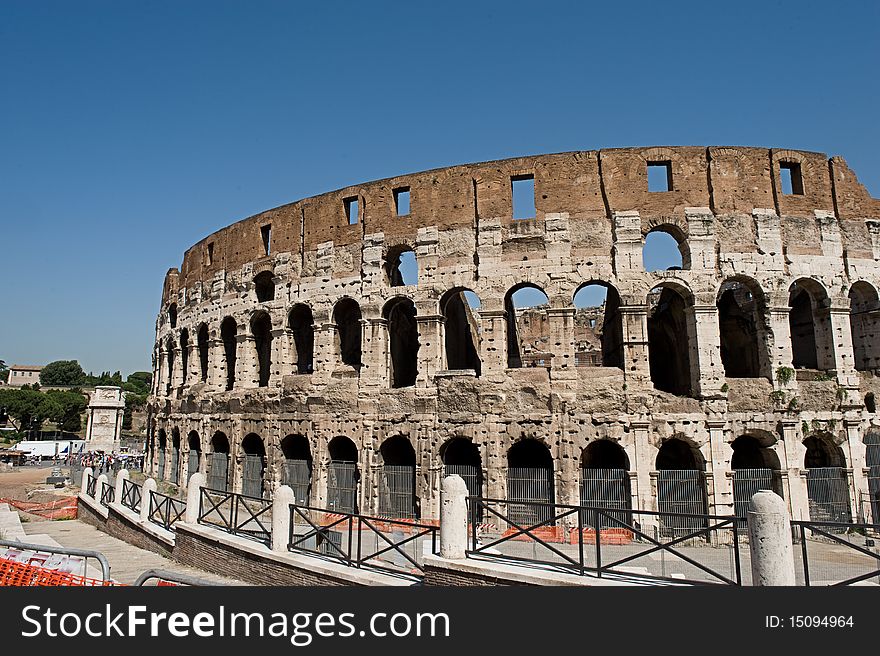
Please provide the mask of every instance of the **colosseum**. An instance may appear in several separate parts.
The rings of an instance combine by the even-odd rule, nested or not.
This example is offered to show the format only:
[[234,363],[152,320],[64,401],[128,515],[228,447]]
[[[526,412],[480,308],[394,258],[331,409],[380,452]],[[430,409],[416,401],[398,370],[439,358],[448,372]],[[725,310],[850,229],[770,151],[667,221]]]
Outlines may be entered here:
[[[874,403],[880,384],[880,202],[870,196],[843,159],[805,151],[736,147],[648,147],[552,154],[456,166],[356,185],[272,209],[219,230],[185,251],[181,268],[167,271],[157,323],[147,448],[150,473],[185,487],[188,475],[201,470],[212,488],[269,498],[278,485],[291,485],[299,504],[399,518],[437,519],[441,478],[447,473],[461,474],[472,494],[498,499],[548,501],[656,511],[741,515],[756,489],[772,489],[785,498],[793,518],[878,521],[880,508],[880,422]],[[646,250],[671,241],[672,263],[653,267]]]

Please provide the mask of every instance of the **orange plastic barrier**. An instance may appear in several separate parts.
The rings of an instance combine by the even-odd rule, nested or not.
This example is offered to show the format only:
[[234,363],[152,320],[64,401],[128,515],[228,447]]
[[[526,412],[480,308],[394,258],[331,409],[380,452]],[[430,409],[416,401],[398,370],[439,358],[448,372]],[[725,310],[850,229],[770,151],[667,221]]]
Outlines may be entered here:
[[94,587],[115,586],[120,585],[111,581],[106,581],[75,575],[68,573],[18,562],[0,557],[0,586],[87,586]]
[[22,501],[16,499],[0,498],[0,503],[6,503],[11,507],[33,514],[52,519],[75,519],[77,516],[77,496],[61,497],[56,501],[41,503]]

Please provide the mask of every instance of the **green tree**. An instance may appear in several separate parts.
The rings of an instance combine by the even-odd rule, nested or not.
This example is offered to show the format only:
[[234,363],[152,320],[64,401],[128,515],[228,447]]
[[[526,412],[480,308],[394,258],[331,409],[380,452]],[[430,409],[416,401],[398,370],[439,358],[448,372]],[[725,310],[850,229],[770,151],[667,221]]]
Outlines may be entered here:
[[82,428],[81,414],[86,410],[87,405],[87,401],[81,390],[51,390],[45,393],[57,403],[60,409],[60,413],[51,419],[57,423],[62,431],[78,433]]
[[4,360],[0,360],[0,383],[8,383],[9,368]]
[[9,416],[15,421],[14,426],[21,431],[38,430],[44,421],[48,419],[54,420],[63,414],[63,408],[56,400],[41,392],[30,389],[0,389],[0,407],[5,407]]
[[85,380],[85,375],[78,361],[74,360],[67,361],[57,361],[49,363],[41,370],[40,381],[43,386],[57,385],[60,386],[71,386],[82,385]]
[[127,377],[126,382],[123,388],[127,391],[142,395],[148,395],[150,391],[152,382],[152,374],[149,372],[134,372]]

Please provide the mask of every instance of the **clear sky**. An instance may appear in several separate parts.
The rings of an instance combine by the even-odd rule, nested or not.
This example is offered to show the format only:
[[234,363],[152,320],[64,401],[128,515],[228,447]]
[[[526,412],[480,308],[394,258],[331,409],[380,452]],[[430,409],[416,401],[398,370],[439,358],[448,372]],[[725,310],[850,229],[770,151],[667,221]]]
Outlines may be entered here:
[[453,164],[540,153],[637,145],[747,145],[815,150],[844,156],[874,196],[879,196],[880,3],[872,2],[454,2],[201,2],[4,0],[0,5],[0,239],[1,251],[0,360],[39,365],[55,359],[79,359],[86,370],[148,370],[165,270],[181,264],[183,251],[208,233],[259,211],[354,183]]

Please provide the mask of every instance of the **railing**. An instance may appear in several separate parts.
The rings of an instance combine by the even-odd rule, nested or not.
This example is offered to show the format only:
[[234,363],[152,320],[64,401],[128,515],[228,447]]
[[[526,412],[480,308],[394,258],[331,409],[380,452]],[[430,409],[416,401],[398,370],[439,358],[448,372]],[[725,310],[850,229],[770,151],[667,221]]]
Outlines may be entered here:
[[94,499],[96,494],[96,490],[97,478],[92,475],[88,475],[87,479],[86,490],[86,494]]
[[173,530],[173,526],[180,518],[184,516],[186,509],[186,504],[185,500],[176,499],[150,489],[149,508],[148,516],[149,520],[168,530]]
[[372,569],[394,574],[419,578],[423,573],[423,558],[426,540],[430,539],[431,553],[436,553],[438,548],[438,527],[406,520],[394,520],[305,506],[291,505],[290,533],[288,547],[289,551],[330,558],[350,567]]
[[248,496],[237,493],[201,488],[198,523],[213,526],[235,535],[251,538],[268,544],[271,540],[272,508],[272,500]]
[[135,512],[139,512],[142,496],[141,486],[134,482],[128,479],[124,479],[123,482],[121,504]]
[[880,585],[880,551],[877,547],[880,539],[871,536],[880,535],[880,524],[867,524],[793,520],[791,524],[795,545],[794,552],[797,567],[799,563],[798,583],[807,586],[846,586],[874,579]]
[[[470,533],[467,556],[537,564],[566,572],[601,577],[609,575],[671,581],[684,584],[714,584],[743,585],[736,517],[628,510],[624,513],[618,509],[472,497],[468,499]],[[669,526],[694,528],[679,528],[670,535]],[[519,521],[524,517],[536,518],[530,521]]]
[[111,485],[105,481],[102,481],[102,488],[100,498],[100,503],[106,507],[110,507],[108,506],[115,501],[115,487]]

